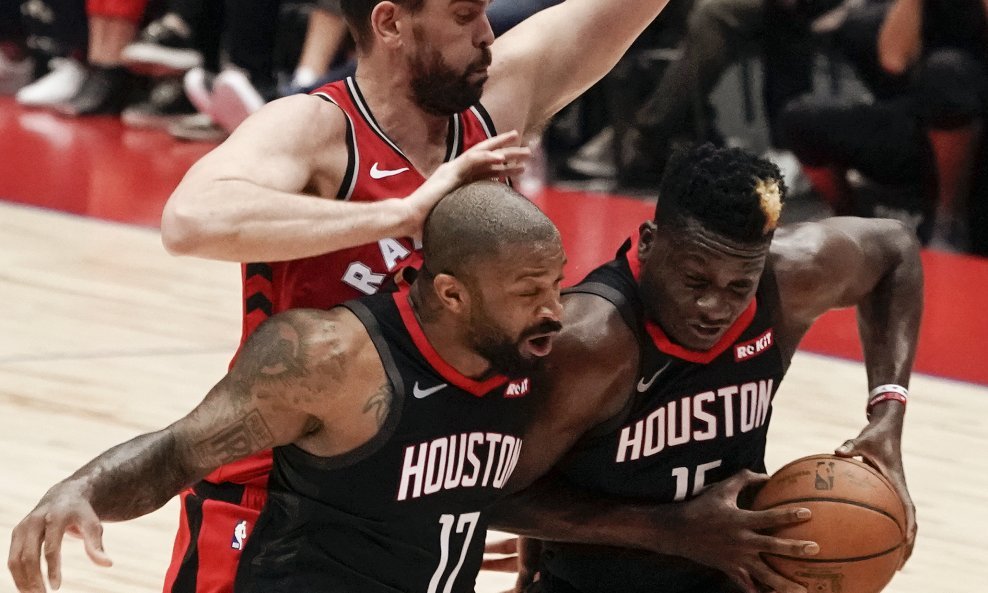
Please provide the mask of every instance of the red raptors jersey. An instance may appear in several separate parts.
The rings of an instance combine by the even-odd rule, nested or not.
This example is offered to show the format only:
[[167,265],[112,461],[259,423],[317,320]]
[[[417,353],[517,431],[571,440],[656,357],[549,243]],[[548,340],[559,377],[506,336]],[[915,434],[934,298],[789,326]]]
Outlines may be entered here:
[[[283,311],[295,308],[327,309],[352,299],[375,293],[388,274],[402,261],[414,253],[417,247],[409,237],[397,237],[304,259],[267,263],[248,263],[243,266],[244,319],[241,344],[266,318]],[[312,94],[338,106],[346,116],[348,165],[335,199],[353,201],[377,201],[409,195],[426,180],[398,147],[379,126],[353,77],[317,88]],[[496,135],[492,121],[480,104],[450,117],[445,161],[450,161],[470,147]],[[222,467],[206,478],[210,481],[265,484],[271,465],[271,452],[267,451]]]

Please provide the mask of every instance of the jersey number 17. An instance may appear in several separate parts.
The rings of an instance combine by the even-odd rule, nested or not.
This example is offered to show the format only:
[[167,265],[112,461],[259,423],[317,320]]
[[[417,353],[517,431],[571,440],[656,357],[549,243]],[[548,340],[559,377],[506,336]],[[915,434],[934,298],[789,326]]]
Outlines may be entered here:
[[[439,521],[441,526],[440,543],[440,557],[439,564],[429,584],[428,593],[450,593],[466,557],[480,517],[480,511],[458,515],[446,514],[441,515]],[[447,576],[447,569],[451,556],[451,539],[454,528],[457,534],[466,533],[456,563]]]

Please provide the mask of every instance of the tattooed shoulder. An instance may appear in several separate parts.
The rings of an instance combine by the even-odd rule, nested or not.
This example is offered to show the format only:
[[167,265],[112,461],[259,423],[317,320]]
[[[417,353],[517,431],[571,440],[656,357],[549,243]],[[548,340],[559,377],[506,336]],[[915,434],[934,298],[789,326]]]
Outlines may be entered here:
[[390,384],[386,383],[380,387],[376,391],[365,403],[363,409],[363,413],[373,415],[379,429],[383,426],[390,412],[393,400],[393,393]]
[[312,329],[314,320],[311,313],[295,311],[277,315],[262,323],[247,341],[239,356],[235,367],[238,378],[247,377],[303,376],[306,372],[306,354],[303,341]]

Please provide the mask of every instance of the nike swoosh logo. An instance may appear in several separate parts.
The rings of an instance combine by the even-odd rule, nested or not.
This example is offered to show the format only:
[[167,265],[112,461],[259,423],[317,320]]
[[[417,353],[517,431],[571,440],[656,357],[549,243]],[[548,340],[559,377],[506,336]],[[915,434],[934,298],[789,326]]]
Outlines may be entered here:
[[372,179],[378,180],[400,174],[409,170],[409,167],[393,170],[383,170],[378,167],[379,163],[375,162],[370,169],[370,175]]
[[637,385],[637,390],[639,393],[643,393],[650,389],[660,374],[664,372],[671,362],[671,359],[661,368],[657,371],[655,373],[648,382],[645,382],[644,376],[640,379]]
[[427,397],[447,387],[449,385],[445,383],[426,389],[421,389],[416,381],[413,387],[413,396],[418,399],[422,399]]

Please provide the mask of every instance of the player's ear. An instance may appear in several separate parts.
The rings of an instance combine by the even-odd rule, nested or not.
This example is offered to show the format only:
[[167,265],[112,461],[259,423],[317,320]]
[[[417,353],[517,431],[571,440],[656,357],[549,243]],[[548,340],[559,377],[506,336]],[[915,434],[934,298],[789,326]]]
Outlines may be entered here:
[[458,278],[451,274],[441,273],[436,275],[433,281],[433,287],[438,299],[443,307],[456,314],[461,314],[469,308],[470,297],[466,285]]
[[639,228],[638,256],[641,261],[645,261],[655,246],[658,231],[657,226],[654,221],[649,220],[642,223]]
[[387,48],[395,49],[401,46],[402,42],[401,33],[402,28],[399,23],[399,18],[404,14],[395,3],[388,1],[384,1],[377,4],[372,11],[370,18],[371,29],[376,41],[383,43]]

